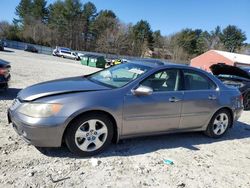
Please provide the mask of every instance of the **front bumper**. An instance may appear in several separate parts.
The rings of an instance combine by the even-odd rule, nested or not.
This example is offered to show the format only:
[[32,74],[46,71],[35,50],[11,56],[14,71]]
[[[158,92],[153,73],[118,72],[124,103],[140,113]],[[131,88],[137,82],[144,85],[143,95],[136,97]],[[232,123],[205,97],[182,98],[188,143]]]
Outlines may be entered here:
[[50,118],[32,118],[8,109],[8,119],[9,123],[12,123],[12,126],[19,136],[20,135],[23,140],[32,145],[40,147],[60,147],[62,142],[63,135],[65,127],[64,124],[65,118],[60,118],[56,117]]

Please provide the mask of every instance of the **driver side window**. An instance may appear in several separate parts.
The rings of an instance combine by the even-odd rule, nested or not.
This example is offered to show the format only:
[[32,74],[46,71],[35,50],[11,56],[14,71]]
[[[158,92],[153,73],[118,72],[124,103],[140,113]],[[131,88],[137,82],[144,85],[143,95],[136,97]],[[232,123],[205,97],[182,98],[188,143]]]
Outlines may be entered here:
[[152,88],[154,92],[167,91],[175,91],[179,90],[179,86],[180,76],[179,70],[175,69],[168,69],[156,73],[150,76],[141,83],[142,86],[146,86]]

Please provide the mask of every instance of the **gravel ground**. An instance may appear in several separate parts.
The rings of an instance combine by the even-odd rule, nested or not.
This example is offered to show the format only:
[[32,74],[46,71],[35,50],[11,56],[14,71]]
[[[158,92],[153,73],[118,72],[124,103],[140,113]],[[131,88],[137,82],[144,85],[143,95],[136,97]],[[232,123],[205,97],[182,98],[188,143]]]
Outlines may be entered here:
[[[21,140],[8,123],[6,117],[6,110],[19,90],[33,84],[44,81],[65,77],[87,74],[96,71],[97,69],[80,65],[78,62],[40,54],[34,54],[17,50],[8,49],[4,52],[0,52],[0,58],[10,62],[12,66],[12,80],[10,84],[10,90],[6,93],[0,92],[0,187],[116,187],[203,187],[225,187],[229,188],[242,187],[250,187],[250,112],[244,112],[242,116],[233,129],[230,130],[223,138],[214,140],[207,137],[200,133],[173,134],[167,135],[125,140],[113,145],[105,152],[93,158],[78,158],[70,153],[65,146],[61,148],[39,150]],[[171,159],[175,163],[172,165],[164,164],[162,159]]]

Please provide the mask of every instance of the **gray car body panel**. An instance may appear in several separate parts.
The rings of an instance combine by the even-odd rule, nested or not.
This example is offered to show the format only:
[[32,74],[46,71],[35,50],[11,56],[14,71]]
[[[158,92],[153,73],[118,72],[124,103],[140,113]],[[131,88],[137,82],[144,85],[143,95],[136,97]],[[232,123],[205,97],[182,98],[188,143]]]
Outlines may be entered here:
[[[47,147],[59,147],[62,143],[64,132],[71,121],[83,113],[91,111],[103,111],[113,116],[117,126],[117,139],[139,136],[159,134],[170,132],[197,131],[201,131],[205,130],[210,120],[216,111],[222,108],[226,107],[232,110],[234,119],[236,121],[242,111],[242,107],[236,107],[235,97],[240,95],[238,90],[225,86],[222,82],[212,75],[204,71],[194,68],[188,66],[171,64],[161,65],[155,65],[151,64],[152,69],[140,77],[121,88],[109,88],[89,81],[83,78],[71,78],[47,82],[39,84],[26,88],[19,93],[18,97],[21,101],[43,103],[59,103],[63,104],[62,110],[54,116],[47,118],[33,118],[18,113],[17,108],[13,110],[9,110],[9,118],[17,128],[28,131],[29,135],[23,135],[19,132],[22,137],[28,138],[33,145]],[[140,85],[140,82],[152,74],[160,70],[169,69],[169,68],[182,69],[189,69],[197,71],[205,75],[217,85],[217,88],[213,90],[195,91],[186,91],[186,90],[171,92],[153,92],[153,94],[148,96],[134,96],[131,91]],[[182,100],[174,103],[169,102],[169,98],[174,96]],[[217,100],[208,100],[209,95],[215,95]]]
[[72,77],[70,78],[62,79],[45,82],[33,85],[33,86],[28,87],[20,92],[17,97],[25,101],[32,101],[36,99],[53,95],[55,95],[67,93],[81,92],[88,91],[103,90],[108,89],[110,88],[105,87],[89,81],[86,78],[82,77]]

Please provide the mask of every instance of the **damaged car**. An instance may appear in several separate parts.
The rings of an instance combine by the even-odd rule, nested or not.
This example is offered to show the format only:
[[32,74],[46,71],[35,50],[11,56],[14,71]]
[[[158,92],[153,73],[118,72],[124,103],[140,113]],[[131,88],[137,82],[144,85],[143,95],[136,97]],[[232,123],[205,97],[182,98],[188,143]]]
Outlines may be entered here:
[[20,91],[17,97],[13,102],[8,111],[8,119],[14,129],[24,140],[33,145],[40,147],[60,147],[64,142],[72,152],[80,156],[89,156],[94,155],[102,151],[113,142],[117,142],[122,139],[139,136],[156,135],[167,133],[198,131],[203,132],[210,137],[214,138],[218,138],[222,136],[232,127],[234,122],[239,118],[243,110],[241,94],[238,89],[226,86],[221,81],[211,74],[201,70],[187,66],[162,62],[151,63],[139,62],[133,61],[108,68],[87,76],[82,76],[51,81],[34,85]]
[[243,67],[245,66],[239,67],[223,64],[224,63],[218,63],[220,64],[215,64],[210,67],[210,69],[214,75],[216,75],[224,84],[238,88],[242,94],[243,98],[243,103],[245,111],[246,110],[250,110],[250,67]]

